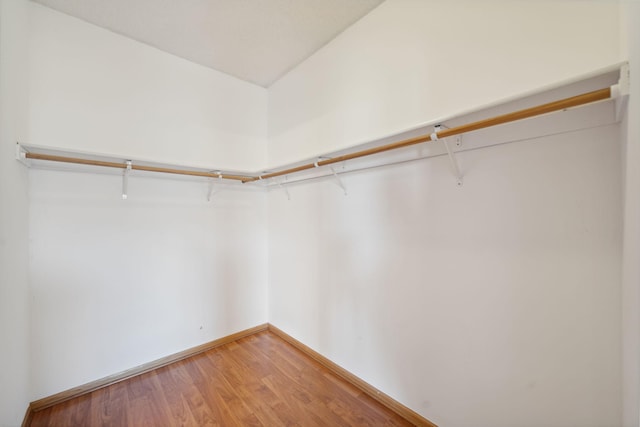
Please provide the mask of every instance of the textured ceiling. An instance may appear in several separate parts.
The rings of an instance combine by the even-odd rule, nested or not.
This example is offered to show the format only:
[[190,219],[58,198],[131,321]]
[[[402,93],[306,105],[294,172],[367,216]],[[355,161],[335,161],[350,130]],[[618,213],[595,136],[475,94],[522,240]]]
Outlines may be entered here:
[[312,54],[379,4],[384,0],[33,0],[46,6],[192,61],[265,87],[269,85]]

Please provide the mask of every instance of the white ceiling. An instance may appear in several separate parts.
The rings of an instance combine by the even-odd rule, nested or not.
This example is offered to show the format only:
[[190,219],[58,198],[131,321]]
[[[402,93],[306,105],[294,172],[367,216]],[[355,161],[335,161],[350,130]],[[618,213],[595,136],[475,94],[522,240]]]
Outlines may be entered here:
[[39,3],[91,23],[181,57],[259,85],[267,87],[276,80],[331,40],[341,32],[380,4],[384,0],[33,0]]

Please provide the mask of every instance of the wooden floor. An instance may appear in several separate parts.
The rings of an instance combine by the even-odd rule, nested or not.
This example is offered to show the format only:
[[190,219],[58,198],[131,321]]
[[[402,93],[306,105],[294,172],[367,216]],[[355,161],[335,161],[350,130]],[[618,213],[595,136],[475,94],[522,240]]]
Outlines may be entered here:
[[34,414],[30,426],[302,426],[410,426],[408,422],[332,374],[325,368],[272,333],[264,331],[161,368],[149,372],[40,411]]

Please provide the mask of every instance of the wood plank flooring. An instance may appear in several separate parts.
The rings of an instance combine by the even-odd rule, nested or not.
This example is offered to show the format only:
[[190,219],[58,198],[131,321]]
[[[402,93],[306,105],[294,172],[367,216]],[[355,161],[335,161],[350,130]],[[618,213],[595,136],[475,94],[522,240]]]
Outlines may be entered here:
[[409,422],[334,375],[319,364],[272,333],[264,331],[155,370],[39,411],[33,414],[30,426],[272,426],[411,426]]

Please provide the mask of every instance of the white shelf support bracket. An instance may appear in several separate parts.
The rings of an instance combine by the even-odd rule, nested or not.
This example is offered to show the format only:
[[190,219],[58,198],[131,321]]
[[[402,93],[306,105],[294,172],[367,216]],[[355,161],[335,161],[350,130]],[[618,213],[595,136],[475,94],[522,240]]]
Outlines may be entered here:
[[[211,177],[209,180],[208,190],[207,195],[207,202],[211,202],[213,195],[217,193],[218,192],[214,192],[215,186],[215,178]],[[217,179],[221,182],[223,178],[222,173],[221,171],[214,171],[216,172],[211,172],[217,174]]]
[[332,167],[330,168],[335,180],[337,185],[342,189],[345,196],[349,195],[348,194],[346,187],[343,182],[342,180],[335,170],[335,169],[336,168]]
[[210,178],[209,181],[207,195],[207,202],[210,202],[212,198],[214,189],[214,178]]
[[15,156],[17,161],[30,168],[30,164],[26,157],[26,150],[21,146],[19,142],[16,142],[16,152]]
[[623,115],[627,107],[630,90],[630,76],[629,63],[624,63],[620,69],[620,75],[618,83],[612,86],[611,87],[611,96],[615,101],[615,109],[616,121],[622,120]]
[[123,172],[122,196],[122,199],[125,200],[128,198],[128,180],[129,174],[132,169],[132,161],[127,159],[126,163],[126,167]]
[[463,186],[463,179],[455,153],[450,146],[446,138],[443,141],[445,147],[450,160],[452,171],[456,179],[457,186]]
[[[446,138],[442,138],[443,143],[448,155],[453,175],[456,179],[457,186],[463,186],[463,179],[455,153]],[[430,135],[431,141],[436,141],[440,140],[438,137],[437,133],[442,129],[443,125],[435,125],[434,128],[434,132]],[[459,135],[456,139],[455,145],[459,148],[461,144],[461,139]]]
[[[282,185],[282,182],[280,181],[276,181],[279,188],[284,192],[286,196],[289,201],[291,200],[290,194],[286,186]],[[286,182],[286,175],[284,179]]]

